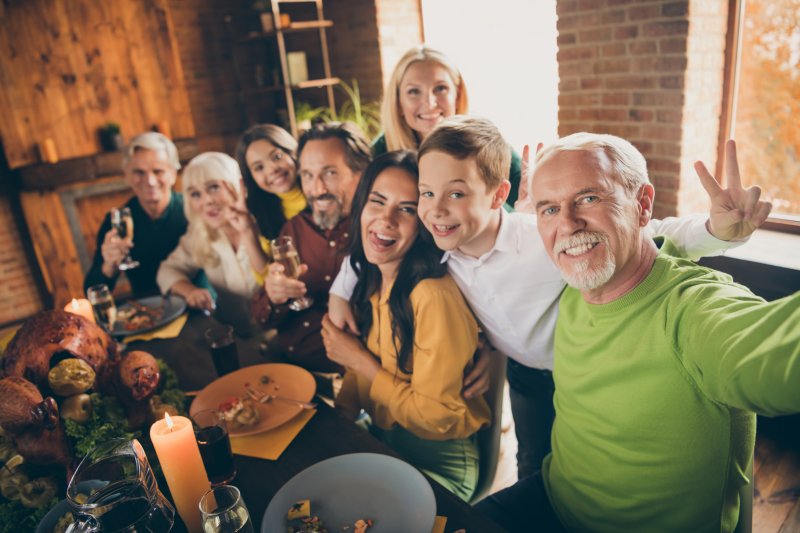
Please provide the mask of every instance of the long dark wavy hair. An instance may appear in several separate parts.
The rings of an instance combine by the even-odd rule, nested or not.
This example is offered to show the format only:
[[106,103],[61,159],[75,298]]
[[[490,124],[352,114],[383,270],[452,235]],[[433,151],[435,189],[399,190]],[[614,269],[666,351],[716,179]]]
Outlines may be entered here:
[[[362,238],[361,215],[377,177],[388,168],[398,168],[407,172],[418,181],[419,174],[416,153],[408,150],[387,152],[374,160],[364,171],[354,196],[351,221],[350,264],[359,276],[351,300],[351,306],[364,341],[372,325],[372,308],[370,297],[381,289],[381,273],[377,266],[368,262],[364,251]],[[418,235],[399,265],[396,279],[391,289],[388,301],[391,317],[392,339],[397,355],[397,367],[405,373],[411,373],[408,365],[414,346],[414,317],[409,295],[419,282],[425,279],[443,277],[447,271],[446,265],[441,263],[442,253],[436,246],[430,234],[422,223],[418,221],[419,227]]]
[[278,196],[262,189],[255,181],[247,164],[246,157],[247,150],[252,143],[259,140],[265,140],[286,153],[294,162],[297,167],[297,142],[291,134],[282,128],[269,124],[260,124],[249,128],[240,139],[235,150],[235,157],[239,165],[247,193],[246,203],[249,210],[255,217],[262,235],[269,239],[277,237],[286,220],[284,215],[281,201]]

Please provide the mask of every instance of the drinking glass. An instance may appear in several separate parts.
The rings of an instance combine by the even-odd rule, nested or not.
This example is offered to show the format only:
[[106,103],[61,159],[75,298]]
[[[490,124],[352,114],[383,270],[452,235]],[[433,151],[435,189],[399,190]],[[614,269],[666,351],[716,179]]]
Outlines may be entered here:
[[204,410],[196,413],[191,418],[201,457],[207,473],[208,478],[212,486],[224,485],[233,480],[237,472],[234,464],[230,441],[225,420],[217,410]]
[[247,509],[241,497],[240,491],[234,486],[228,485],[222,485],[211,489],[202,497],[199,506],[201,512],[203,529],[205,533],[254,533],[254,528]]
[[97,321],[109,332],[113,331],[117,315],[117,308],[113,297],[107,285],[103,284],[99,284],[88,288],[87,293],[87,297],[92,306]]
[[[133,220],[130,208],[124,207],[120,209],[116,208],[112,208],[111,213],[111,223],[113,228],[116,229],[118,235],[124,242],[133,243],[133,230],[134,232]],[[140,263],[127,254],[119,266],[120,271],[124,271],[138,267]]]
[[[283,236],[271,241],[271,249],[274,260],[284,266],[284,275],[293,279],[297,279],[299,275],[299,269],[301,262],[299,255],[291,237],[287,236]],[[313,298],[304,295],[304,297],[293,299],[289,301],[289,308],[295,311],[299,311],[309,308],[313,303]]]
[[238,351],[232,325],[216,325],[205,330],[204,335],[211,351],[212,359],[218,376],[222,376],[239,369]]

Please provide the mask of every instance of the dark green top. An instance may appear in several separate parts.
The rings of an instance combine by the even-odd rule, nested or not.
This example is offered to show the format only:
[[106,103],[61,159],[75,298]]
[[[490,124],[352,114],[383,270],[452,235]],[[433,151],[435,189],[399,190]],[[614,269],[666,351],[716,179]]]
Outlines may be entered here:
[[[511,184],[510,192],[506,201],[507,205],[507,210],[512,211],[509,207],[514,205],[518,197],[518,193],[519,189],[521,172],[521,158],[512,147],[511,152],[511,161],[509,174],[508,178]],[[388,152],[384,133],[380,133],[372,142],[373,158]]]
[[[127,271],[126,276],[130,282],[133,293],[136,297],[158,294],[159,290],[156,281],[156,274],[160,264],[176,247],[181,236],[186,232],[187,226],[182,195],[173,191],[169,203],[163,215],[155,220],[151,219],[143,209],[137,197],[131,198],[125,205],[130,208],[134,223],[134,246],[131,250],[131,257],[141,263],[139,267]],[[106,234],[111,228],[110,215],[106,214],[97,236],[97,245],[92,264],[85,278],[84,289],[97,284],[106,284],[113,291],[119,276],[108,278],[102,272],[103,259],[101,248]]]

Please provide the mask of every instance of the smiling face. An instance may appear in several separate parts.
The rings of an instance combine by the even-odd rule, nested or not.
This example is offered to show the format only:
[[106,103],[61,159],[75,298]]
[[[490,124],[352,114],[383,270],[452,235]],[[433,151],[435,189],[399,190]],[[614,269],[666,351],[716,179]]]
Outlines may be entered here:
[[187,187],[186,191],[191,209],[206,225],[209,229],[219,229],[227,223],[227,219],[225,215],[226,207],[232,204],[235,200],[229,191],[221,180],[212,179],[201,183],[191,185]]
[[461,160],[439,151],[426,152],[419,162],[420,173],[419,190],[419,215],[426,228],[431,232],[436,244],[440,249],[448,251],[458,250],[463,253],[478,258],[491,249],[495,242],[500,209],[508,192],[507,181],[490,191],[481,176],[477,164],[469,157]]
[[133,190],[144,210],[151,218],[155,219],[161,216],[169,204],[172,189],[177,175],[176,171],[168,161],[166,153],[161,150],[154,150],[139,148],[134,151],[123,170],[127,181]]
[[640,266],[639,261],[644,236],[641,230],[647,224],[652,206],[653,188],[649,183],[641,185],[636,193],[629,192],[614,175],[611,163],[606,154],[599,150],[559,152],[537,166],[533,177],[531,193],[536,207],[538,230],[548,253],[568,284],[588,294],[610,293],[630,279]]
[[408,67],[401,80],[399,87],[399,104],[401,113],[408,126],[418,134],[420,138],[424,138],[435,126],[445,118],[455,114],[457,95],[457,89],[453,80],[446,69],[440,64],[434,61],[417,61]]
[[288,192],[295,186],[297,178],[297,167],[292,157],[283,150],[266,140],[260,139],[250,143],[245,153],[246,164],[256,184],[264,191],[275,194]]
[[416,239],[419,231],[419,220],[417,216],[418,191],[416,178],[401,168],[391,167],[380,173],[374,183],[360,217],[361,227],[361,235],[365,256],[369,262],[378,266],[384,280],[393,279],[402,260]]
[[354,193],[361,173],[354,173],[348,165],[343,141],[337,138],[309,140],[305,145],[300,155],[300,174],[303,191],[312,210],[312,214],[316,224],[323,229],[333,229],[343,217],[349,214]]

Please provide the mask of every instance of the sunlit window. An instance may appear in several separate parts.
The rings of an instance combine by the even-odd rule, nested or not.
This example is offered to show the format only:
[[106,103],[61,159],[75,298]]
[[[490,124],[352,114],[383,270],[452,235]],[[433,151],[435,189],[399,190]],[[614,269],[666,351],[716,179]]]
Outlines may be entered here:
[[745,184],[760,184],[765,196],[773,202],[773,214],[798,222],[800,218],[800,0],[742,0],[744,5],[740,15],[741,45],[739,51],[738,91],[736,96],[732,132],[737,141],[742,177]]

